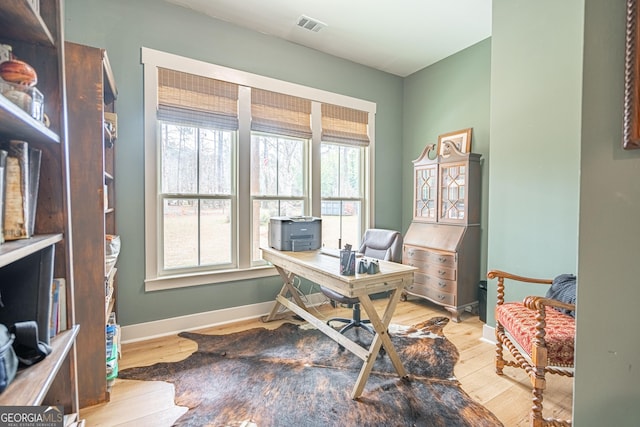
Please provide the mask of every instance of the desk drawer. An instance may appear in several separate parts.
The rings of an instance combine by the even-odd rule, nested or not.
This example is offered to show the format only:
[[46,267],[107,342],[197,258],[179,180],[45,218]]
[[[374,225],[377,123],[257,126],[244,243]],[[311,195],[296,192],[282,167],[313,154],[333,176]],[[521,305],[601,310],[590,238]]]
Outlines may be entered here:
[[457,270],[454,268],[442,267],[444,266],[430,264],[425,262],[418,262],[410,260],[404,260],[403,264],[412,266],[417,268],[419,273],[437,278],[449,280],[456,280],[457,276]]
[[432,252],[429,259],[430,264],[434,264],[439,265],[444,267],[455,268],[456,266],[456,258],[455,254],[449,254]]
[[418,269],[418,272],[425,274],[428,272],[428,268],[429,264],[428,263],[424,261],[411,259],[405,259],[407,258],[403,259],[403,264],[408,265],[414,267]]
[[454,294],[440,291],[430,288],[428,285],[414,282],[413,284],[405,289],[405,291],[411,294],[422,297],[427,298],[437,303],[442,305],[446,305],[455,306],[456,302],[456,295]]
[[403,248],[403,262],[407,264],[407,261],[420,262],[427,261],[431,253],[427,250],[405,245]]
[[457,289],[457,283],[456,281],[439,278],[431,276],[421,273],[414,273],[414,282],[420,284],[424,285],[429,288],[441,292],[452,293],[456,293]]
[[404,246],[403,251],[403,262],[409,265],[413,265],[421,263],[426,263],[443,266],[451,268],[456,268],[456,255],[453,253],[442,253],[420,248],[409,246]]
[[430,299],[440,304],[455,306],[456,304],[456,295],[450,293],[442,292],[429,288],[425,289],[425,296]]
[[428,285],[424,284],[425,283],[416,282],[414,276],[414,281],[411,285],[406,287],[404,291],[420,296],[426,296],[427,288],[428,290]]
[[430,276],[441,279],[452,280],[456,280],[456,269],[447,267],[441,265],[433,264],[428,264],[419,269],[424,272]]

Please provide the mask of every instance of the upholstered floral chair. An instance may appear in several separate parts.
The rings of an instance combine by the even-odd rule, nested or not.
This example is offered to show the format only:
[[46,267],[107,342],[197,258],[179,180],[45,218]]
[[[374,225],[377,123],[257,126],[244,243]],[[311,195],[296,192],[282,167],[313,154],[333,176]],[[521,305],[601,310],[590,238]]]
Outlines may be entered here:
[[[549,373],[570,377],[574,376],[575,311],[576,307],[576,276],[564,274],[553,279],[539,279],[520,276],[497,270],[493,270],[488,273],[488,279],[497,279],[497,304],[495,309],[497,346],[496,351],[496,373],[502,376],[504,366],[518,367],[525,370],[529,376],[533,390],[533,404],[530,415],[531,427],[551,426],[571,426],[571,421],[543,417],[543,393],[546,387],[545,375]],[[505,288],[508,281],[510,287],[522,283],[549,285],[545,297],[535,296],[526,297],[522,302],[505,302]],[[513,358],[505,359],[503,354],[504,348],[508,349]]]

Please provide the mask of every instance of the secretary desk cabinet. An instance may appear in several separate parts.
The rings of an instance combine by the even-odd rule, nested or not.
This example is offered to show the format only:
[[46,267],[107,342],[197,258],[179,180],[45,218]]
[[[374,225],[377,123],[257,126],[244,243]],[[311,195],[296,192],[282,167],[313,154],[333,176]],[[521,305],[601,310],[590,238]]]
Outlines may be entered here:
[[[25,141],[32,147],[42,150],[38,195],[35,213],[34,235],[29,238],[7,241],[0,245],[0,285],[4,309],[18,309],[13,318],[2,318],[3,323],[47,318],[51,309],[48,303],[39,303],[45,294],[50,296],[52,277],[64,279],[66,292],[66,328],[50,338],[52,352],[37,364],[19,371],[12,383],[0,395],[0,406],[63,405],[67,421],[77,418],[78,404],[75,340],[80,327],[75,323],[72,242],[69,196],[68,165],[67,116],[65,93],[64,34],[63,29],[63,0],[41,0],[39,10],[28,0],[0,1],[0,44],[11,46],[13,55],[32,66],[37,74],[37,88],[44,96],[44,113],[48,118],[48,123],[36,119],[0,94],[0,139]],[[49,323],[38,321],[40,341],[49,341]],[[38,289],[40,297],[31,292],[26,294],[26,289]],[[27,313],[35,304],[36,311]]]
[[427,299],[444,307],[452,313],[452,320],[459,322],[461,312],[467,309],[477,309],[478,302],[477,289],[480,271],[480,206],[481,186],[480,155],[475,153],[461,153],[454,145],[444,140],[443,155],[435,154],[435,145],[427,146],[419,158],[414,161],[414,175],[413,220],[404,238],[403,263],[417,267],[413,284],[404,290],[405,300],[407,294]]

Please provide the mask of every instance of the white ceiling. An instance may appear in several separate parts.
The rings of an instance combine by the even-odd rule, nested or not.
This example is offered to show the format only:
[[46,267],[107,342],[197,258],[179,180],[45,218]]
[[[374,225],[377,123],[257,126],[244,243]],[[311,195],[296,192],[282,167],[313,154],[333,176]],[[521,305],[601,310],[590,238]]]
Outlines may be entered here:
[[[491,0],[259,0],[165,0],[237,25],[280,38],[383,71],[404,77],[491,36]],[[317,32],[300,28],[297,24],[301,14],[328,25]]]

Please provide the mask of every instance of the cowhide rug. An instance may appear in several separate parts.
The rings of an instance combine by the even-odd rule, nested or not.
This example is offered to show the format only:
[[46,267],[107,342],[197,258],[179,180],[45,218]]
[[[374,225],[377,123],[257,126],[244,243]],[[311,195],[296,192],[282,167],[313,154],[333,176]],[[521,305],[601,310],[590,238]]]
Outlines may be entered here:
[[[316,329],[308,329],[287,323],[274,330],[258,328],[227,335],[207,335],[183,332],[180,336],[196,341],[199,349],[183,361],[128,369],[120,372],[119,378],[166,381],[175,384],[177,404],[191,409],[175,423],[179,426],[364,426],[430,426],[457,427],[503,426],[499,420],[483,406],[473,401],[461,388],[453,373],[459,354],[454,345],[443,336],[442,329],[449,319],[441,317],[408,328],[390,327],[392,340],[411,378],[408,382],[399,378],[387,356],[380,354],[359,400],[351,400],[350,395],[363,361],[347,351],[340,351],[337,344]],[[371,339],[370,334],[356,328],[347,333],[367,347]]]

